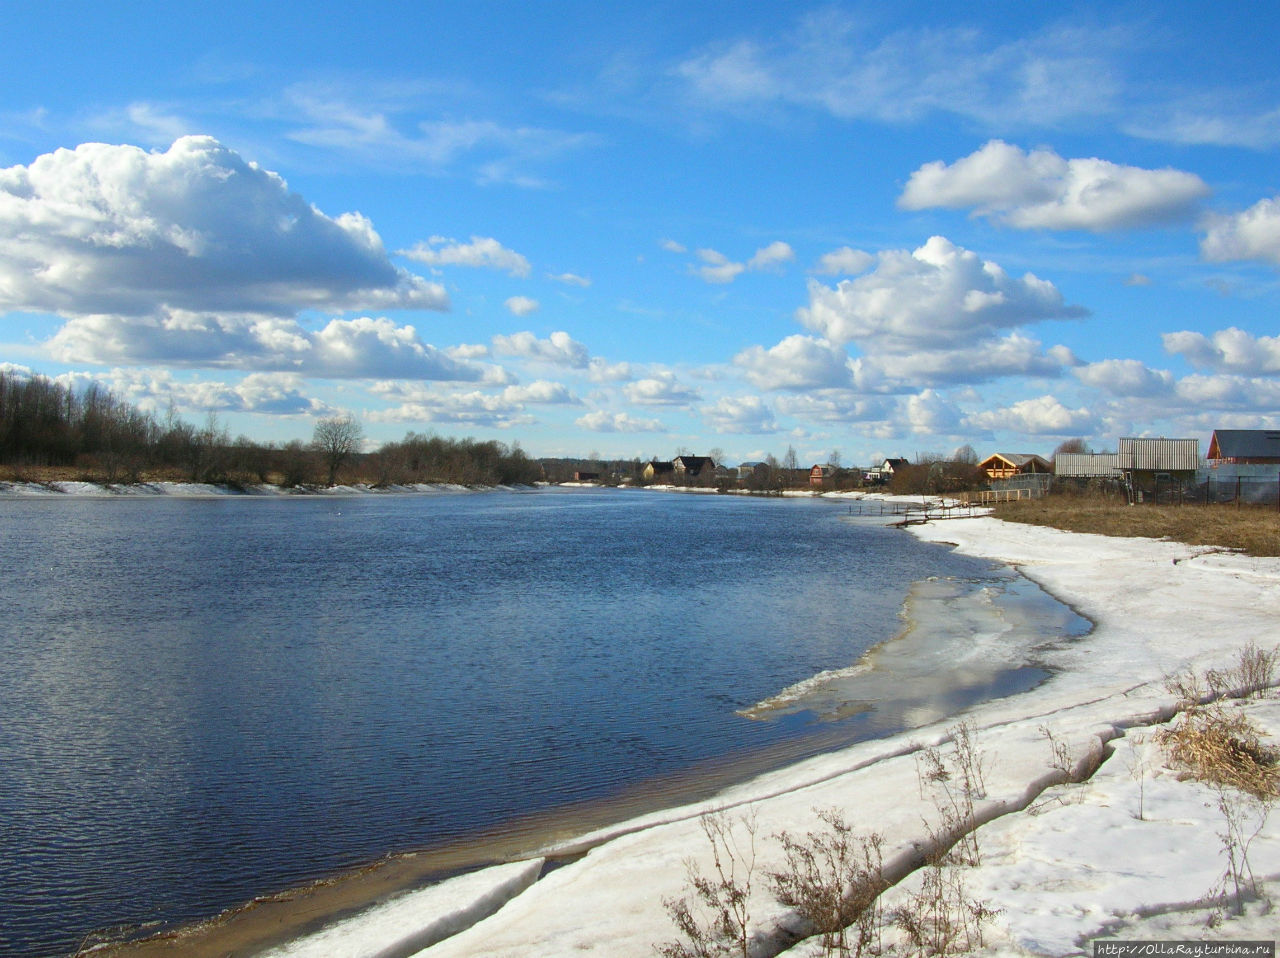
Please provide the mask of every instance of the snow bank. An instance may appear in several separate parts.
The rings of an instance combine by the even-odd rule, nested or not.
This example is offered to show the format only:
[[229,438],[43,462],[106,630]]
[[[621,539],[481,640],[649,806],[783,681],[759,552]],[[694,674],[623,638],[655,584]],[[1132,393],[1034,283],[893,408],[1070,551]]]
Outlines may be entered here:
[[453,494],[486,491],[490,489],[509,490],[516,488],[508,486],[486,487],[472,487],[449,483],[434,483],[402,484],[376,487],[365,484],[337,485],[330,487],[284,487],[266,484],[230,487],[218,484],[162,481],[146,483],[105,484],[81,481],[56,481],[47,483],[19,482],[0,482],[0,498],[22,498],[64,496],[102,498],[139,497],[166,497],[193,498],[263,496],[348,496],[406,494]]
[[422,890],[401,895],[313,934],[267,952],[261,958],[389,958],[413,953],[461,931],[495,912],[506,902],[535,882],[543,865],[542,859],[493,867],[445,881]]

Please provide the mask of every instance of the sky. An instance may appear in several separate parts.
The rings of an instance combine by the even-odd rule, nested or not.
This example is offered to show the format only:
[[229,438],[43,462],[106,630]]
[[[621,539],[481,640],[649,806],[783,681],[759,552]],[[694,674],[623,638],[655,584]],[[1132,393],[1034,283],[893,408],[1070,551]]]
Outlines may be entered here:
[[371,448],[413,432],[517,442],[532,456],[660,457],[715,452],[728,464],[796,450],[798,461],[854,464],[956,450],[1048,453],[1069,437],[1111,450],[1120,436],[1199,437],[1203,454],[1214,428],[1280,428],[1280,70],[1280,12],[1250,4],[932,4],[700,2],[604,3],[41,3],[0,3],[0,34],[13,39],[0,62],[0,368],[78,385],[97,380],[137,405],[267,443],[309,438],[319,417],[356,416]]

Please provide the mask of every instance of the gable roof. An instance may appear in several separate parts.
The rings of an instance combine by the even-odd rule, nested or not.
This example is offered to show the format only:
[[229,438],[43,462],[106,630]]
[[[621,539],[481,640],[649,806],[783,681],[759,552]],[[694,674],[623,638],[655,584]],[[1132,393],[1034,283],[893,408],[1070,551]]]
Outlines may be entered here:
[[1253,430],[1231,429],[1229,430],[1215,430],[1211,436],[1207,459],[1263,459],[1280,461],[1280,430]]
[[978,464],[979,468],[984,469],[999,468],[997,460],[1004,462],[1007,466],[1020,471],[1029,466],[1036,466],[1045,471],[1050,471],[1050,463],[1042,457],[1036,454],[1014,453],[995,453]]

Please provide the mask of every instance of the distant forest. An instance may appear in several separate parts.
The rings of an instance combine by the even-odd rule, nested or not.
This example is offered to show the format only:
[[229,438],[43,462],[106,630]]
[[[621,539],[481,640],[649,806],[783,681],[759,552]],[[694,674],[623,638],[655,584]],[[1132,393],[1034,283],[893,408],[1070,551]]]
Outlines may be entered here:
[[530,484],[542,478],[542,468],[516,445],[409,433],[402,441],[386,443],[375,452],[360,452],[363,435],[358,422],[337,416],[319,422],[310,441],[295,440],[281,445],[259,443],[242,436],[234,439],[212,414],[200,428],[182,420],[172,408],[163,418],[143,411],[96,383],[78,391],[41,376],[21,376],[0,369],[0,465],[10,479],[40,479],[56,474],[112,484],[164,479],[231,485],[272,483],[293,487],[353,480],[378,485],[443,482],[473,485]]

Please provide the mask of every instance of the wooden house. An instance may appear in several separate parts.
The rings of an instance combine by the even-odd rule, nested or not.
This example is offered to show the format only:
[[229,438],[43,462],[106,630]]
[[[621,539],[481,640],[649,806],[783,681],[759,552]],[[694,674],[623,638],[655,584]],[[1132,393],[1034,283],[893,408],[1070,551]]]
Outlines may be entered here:
[[809,483],[811,487],[820,487],[833,481],[838,471],[838,468],[829,464],[816,464],[811,467],[809,475]]
[[1216,468],[1222,464],[1243,465],[1280,464],[1280,430],[1215,430],[1211,436],[1207,457],[1212,468]]
[[646,481],[672,480],[674,474],[674,463],[669,461],[650,460],[642,469],[642,478]]
[[674,475],[677,479],[692,479],[701,477],[714,478],[715,462],[710,457],[683,455],[675,458],[671,463]]
[[989,480],[1001,480],[1029,474],[1050,474],[1053,470],[1051,463],[1039,455],[1020,453],[996,453],[979,463],[978,467],[986,474]]

